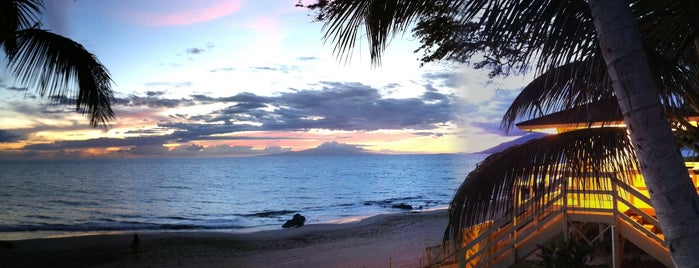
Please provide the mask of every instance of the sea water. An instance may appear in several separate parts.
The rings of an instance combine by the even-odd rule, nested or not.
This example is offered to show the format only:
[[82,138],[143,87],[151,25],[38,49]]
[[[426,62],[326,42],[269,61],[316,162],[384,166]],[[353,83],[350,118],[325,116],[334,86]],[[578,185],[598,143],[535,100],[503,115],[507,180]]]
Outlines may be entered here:
[[0,240],[5,240],[111,232],[136,231],[220,230],[243,231],[278,228],[296,212],[306,217],[306,223],[325,223],[378,214],[406,211],[393,206],[403,204],[424,210],[447,207],[455,191],[467,175],[486,155],[440,154],[434,155],[293,156],[272,156],[245,158],[93,159],[51,160],[18,160],[0,161]]

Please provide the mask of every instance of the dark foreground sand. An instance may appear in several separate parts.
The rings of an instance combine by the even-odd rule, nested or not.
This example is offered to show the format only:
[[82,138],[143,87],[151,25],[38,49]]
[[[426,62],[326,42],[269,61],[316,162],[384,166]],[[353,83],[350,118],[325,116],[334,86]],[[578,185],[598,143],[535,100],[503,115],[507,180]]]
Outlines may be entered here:
[[265,231],[244,234],[200,232],[141,233],[138,253],[134,255],[130,247],[133,234],[115,235],[104,235],[13,241],[14,249],[0,248],[0,267],[83,267],[87,266],[106,267],[419,267],[425,265],[425,248],[440,244],[447,221],[446,210],[425,212],[390,214],[371,217],[358,222],[339,224],[312,224],[296,229]]

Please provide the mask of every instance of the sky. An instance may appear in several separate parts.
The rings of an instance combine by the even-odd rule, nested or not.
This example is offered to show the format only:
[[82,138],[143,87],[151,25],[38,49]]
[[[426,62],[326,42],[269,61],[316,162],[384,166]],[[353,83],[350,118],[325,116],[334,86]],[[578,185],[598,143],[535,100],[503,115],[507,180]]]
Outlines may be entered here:
[[443,62],[420,66],[415,49],[420,45],[409,32],[391,41],[380,66],[372,66],[366,42],[361,39],[348,62],[340,61],[333,53],[333,45],[322,40],[322,24],[314,22],[310,11],[296,6],[298,0],[201,0],[195,1],[141,0],[51,0],[46,2],[42,27],[80,42],[107,67],[112,75],[115,98],[112,105],[117,117],[106,129],[90,127],[86,117],[73,111],[72,106],[57,104],[55,96],[38,97],[36,91],[16,82],[6,67],[0,67],[0,158],[149,157],[183,156],[190,157],[251,156],[309,149],[324,145],[341,145],[379,153],[463,153],[476,152],[519,137],[525,133],[513,130],[507,135],[499,129],[500,120],[506,108],[527,80],[523,76],[491,80],[482,70],[474,70],[465,65]]

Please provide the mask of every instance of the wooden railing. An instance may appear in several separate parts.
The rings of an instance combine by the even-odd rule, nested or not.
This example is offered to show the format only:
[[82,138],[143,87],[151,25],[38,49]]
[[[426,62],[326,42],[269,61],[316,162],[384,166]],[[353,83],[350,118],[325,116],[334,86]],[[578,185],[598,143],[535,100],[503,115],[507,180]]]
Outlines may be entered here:
[[[605,173],[599,184],[605,186],[586,190],[573,183],[574,178],[563,174],[560,179],[550,181],[555,190],[547,195],[525,201],[518,204],[514,211],[521,211],[516,215],[512,212],[497,220],[482,223],[463,230],[463,241],[459,252],[454,252],[454,246],[441,246],[440,257],[433,256],[428,266],[435,267],[446,265],[455,266],[457,259],[459,267],[488,267],[497,264],[511,263],[532,253],[536,248],[535,242],[542,243],[541,239],[550,240],[554,235],[562,233],[567,237],[567,225],[570,218],[574,217],[578,220],[591,213],[610,222],[621,220],[664,248],[664,243],[655,214],[650,205],[650,198],[639,190],[625,182],[616,180],[613,173]],[[540,201],[545,204],[538,205]]]

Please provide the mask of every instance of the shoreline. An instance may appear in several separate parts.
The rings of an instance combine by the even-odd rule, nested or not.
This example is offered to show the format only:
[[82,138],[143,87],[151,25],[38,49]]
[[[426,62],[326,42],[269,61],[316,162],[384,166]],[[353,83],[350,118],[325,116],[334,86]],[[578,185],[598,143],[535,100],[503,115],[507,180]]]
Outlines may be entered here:
[[[0,241],[10,242],[26,240],[62,238],[103,235],[121,235],[137,233],[141,234],[156,233],[226,233],[243,234],[267,231],[283,230],[281,221],[279,224],[254,226],[234,228],[202,228],[162,229],[127,229],[105,230],[77,230],[73,231],[67,230],[52,230],[0,232]],[[430,208],[409,210],[387,211],[378,211],[373,213],[353,216],[349,216],[326,220],[312,222],[310,223],[306,222],[306,226],[310,226],[332,224],[346,224],[359,222],[374,217],[385,215],[411,213],[423,213],[443,210],[447,210],[449,206],[436,206]]]
[[441,243],[447,220],[446,209],[427,211],[381,214],[346,223],[325,223],[309,224],[299,228],[267,230],[251,232],[167,231],[139,232],[140,244],[136,255],[130,249],[133,232],[118,234],[106,234],[21,240],[12,241],[13,249],[0,248],[0,266],[6,267],[29,266],[51,266],[55,267],[86,266],[112,267],[117,266],[142,267],[154,266],[169,267],[177,266],[196,267],[222,266],[247,267],[417,267],[425,264],[425,248]]

